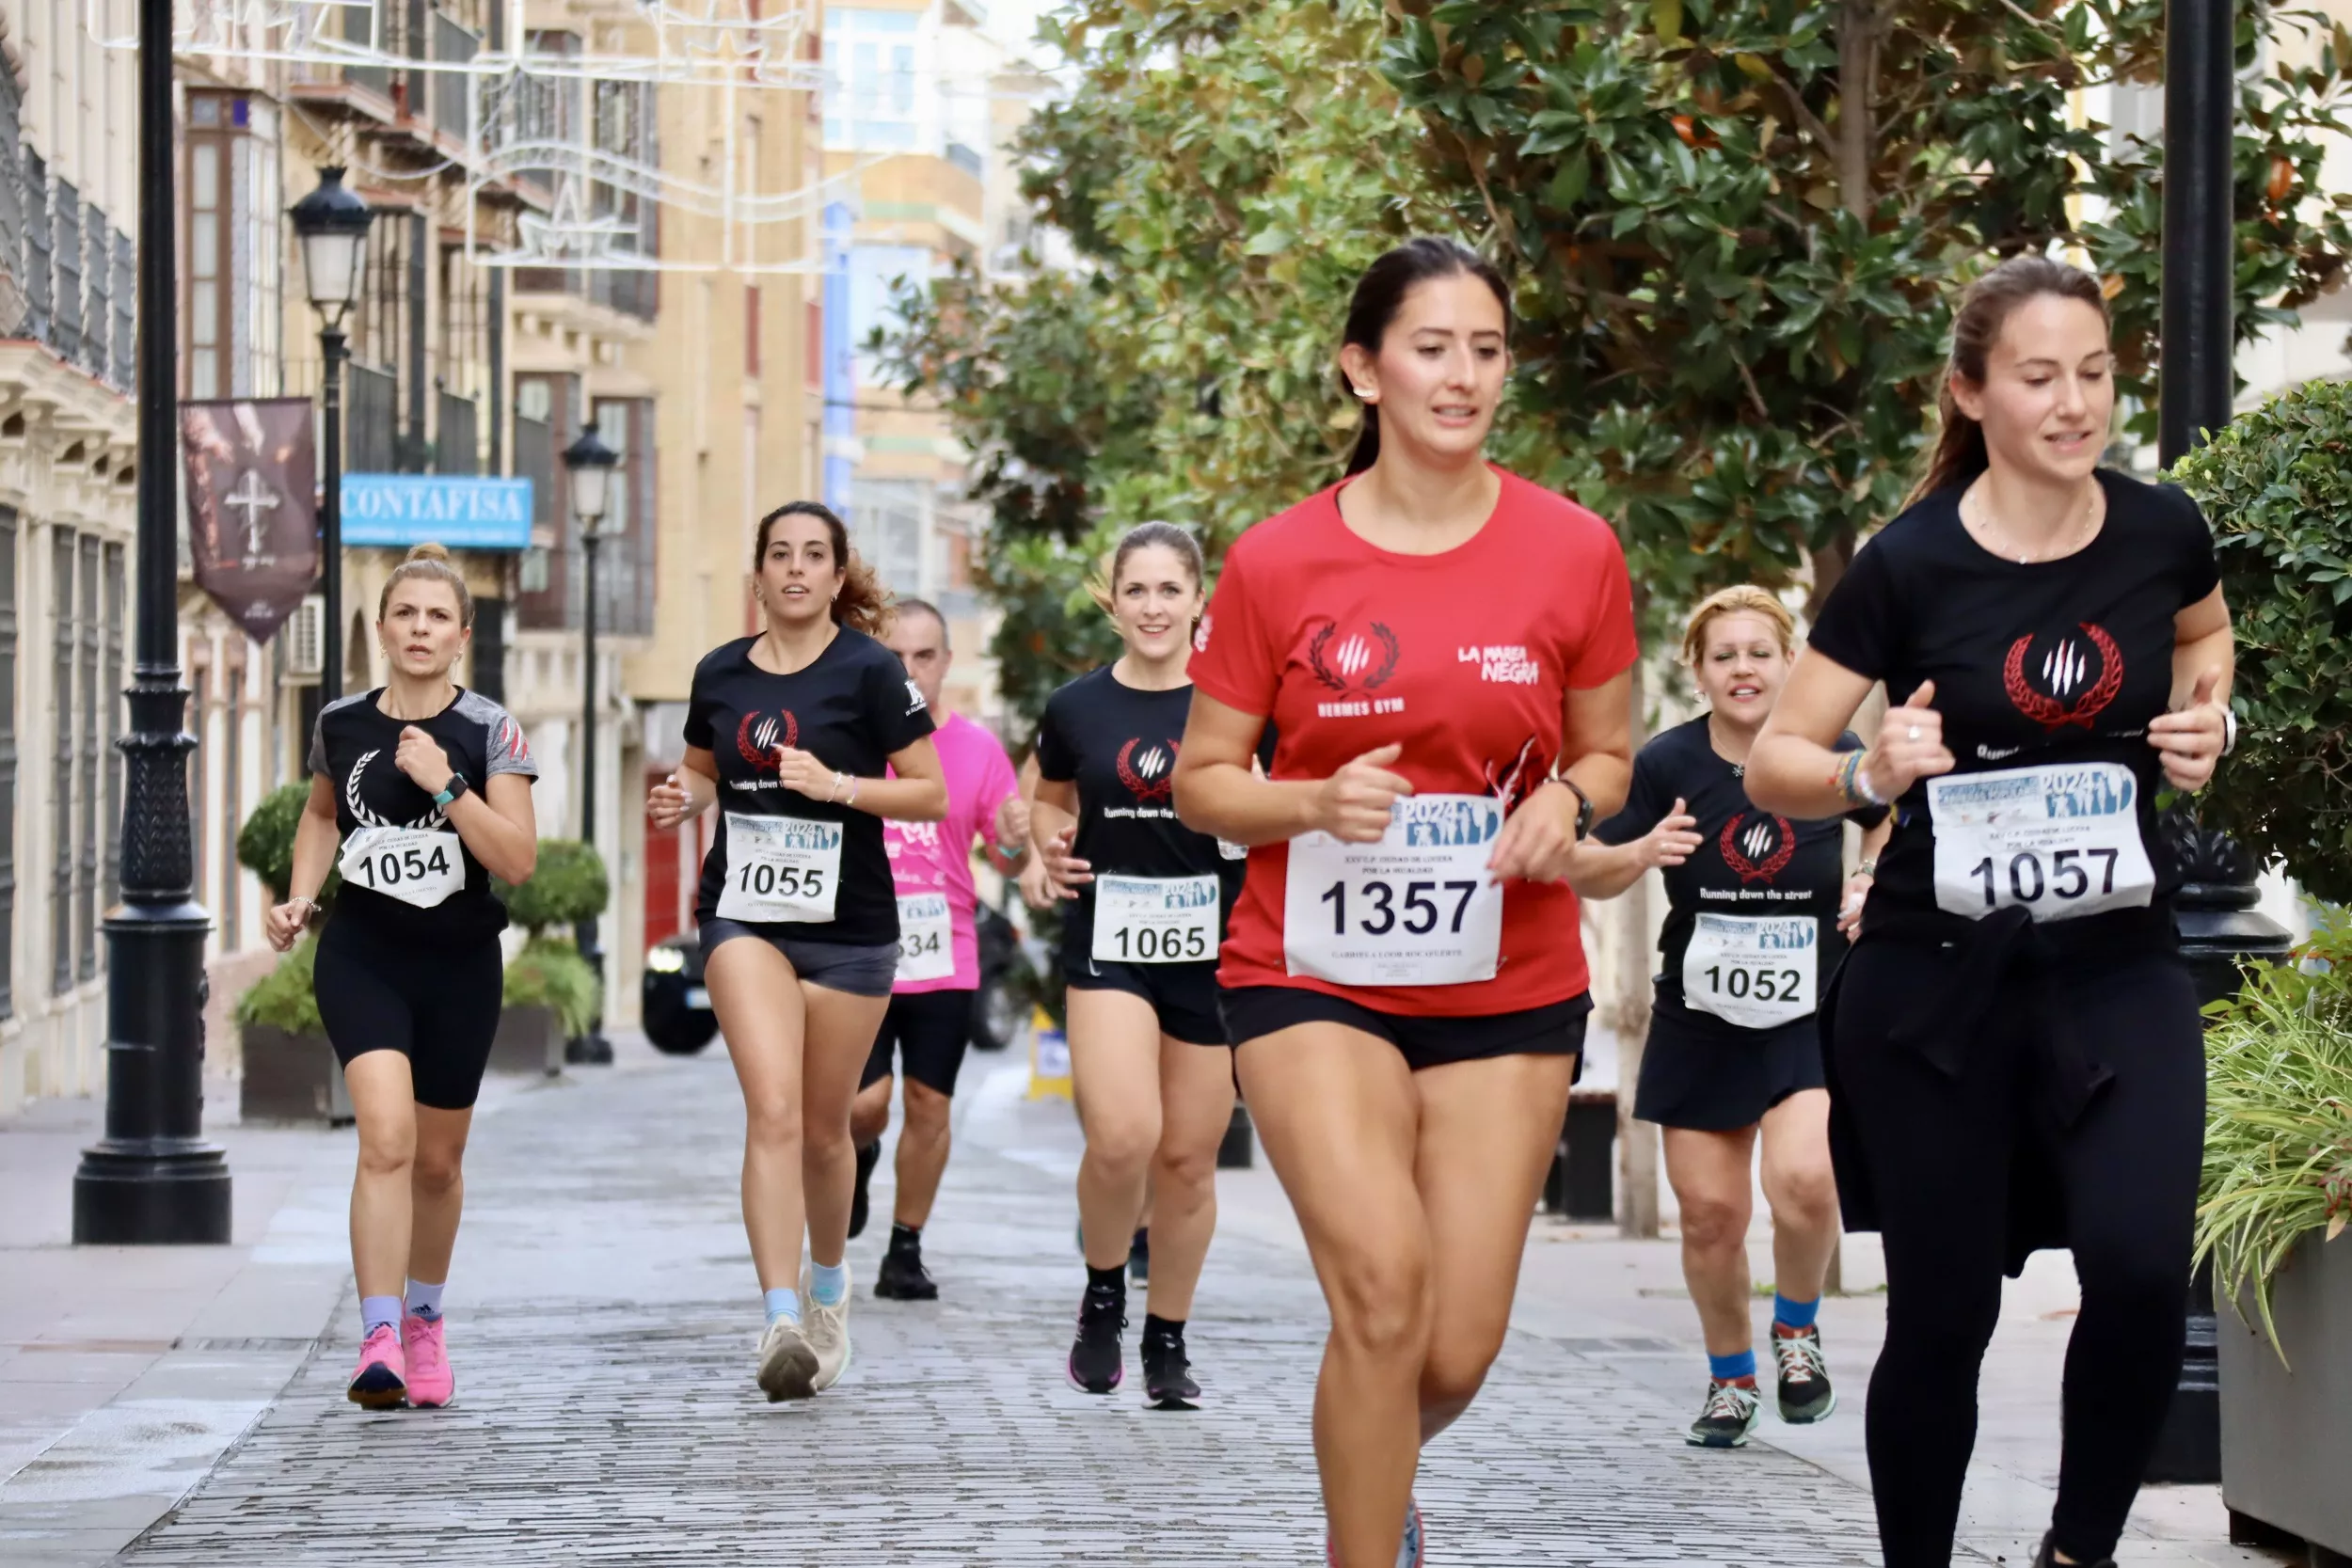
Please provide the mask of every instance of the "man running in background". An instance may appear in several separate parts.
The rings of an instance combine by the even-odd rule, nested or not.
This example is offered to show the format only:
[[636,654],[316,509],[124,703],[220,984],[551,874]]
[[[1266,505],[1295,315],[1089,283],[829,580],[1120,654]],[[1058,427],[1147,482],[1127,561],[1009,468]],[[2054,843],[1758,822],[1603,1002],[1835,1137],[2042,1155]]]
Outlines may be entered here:
[[978,980],[972,853],[976,840],[987,846],[992,866],[1009,878],[1020,873],[1028,858],[1027,809],[1007,753],[992,731],[946,706],[942,689],[953,659],[943,615],[924,600],[900,597],[887,641],[904,663],[911,683],[929,705],[949,796],[948,816],[941,822],[887,822],[884,832],[899,905],[900,956],[889,1008],[875,1042],[852,1112],[852,1137],[857,1147],[857,1180],[849,1234],[861,1234],[868,1213],[867,1187],[889,1119],[895,1066],[903,1061],[905,1121],[896,1157],[895,1224],[875,1282],[878,1297],[930,1301],[939,1292],[920,1256],[921,1237],[949,1155],[949,1104],[967,1046]]

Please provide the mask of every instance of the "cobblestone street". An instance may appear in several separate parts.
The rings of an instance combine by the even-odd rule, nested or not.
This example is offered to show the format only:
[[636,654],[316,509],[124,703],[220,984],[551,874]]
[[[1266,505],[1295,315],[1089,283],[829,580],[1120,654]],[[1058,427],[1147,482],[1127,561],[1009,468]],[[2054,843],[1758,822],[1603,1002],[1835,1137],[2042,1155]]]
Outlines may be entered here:
[[[141,1564],[419,1562],[1306,1564],[1322,1560],[1307,1415],[1322,1323],[1320,1299],[1301,1254],[1228,1231],[1213,1252],[1192,1338],[1212,1402],[1198,1415],[1149,1413],[1134,1392],[1101,1401],[1070,1391],[1059,1373],[1074,1295],[1070,1184],[1077,1140],[1066,1106],[1019,1102],[1020,1073],[979,1058],[968,1073],[963,1138],[930,1237],[945,1300],[930,1307],[874,1302],[866,1290],[877,1237],[852,1246],[862,1286],[851,1323],[857,1359],[840,1386],[808,1405],[766,1405],[749,1377],[757,1300],[735,1206],[740,1105],[722,1055],[534,1089],[481,1127],[469,1164],[469,1210],[450,1300],[459,1402],[448,1411],[367,1415],[340,1398],[358,1315],[349,1302],[282,1397],[205,1481],[126,1555]],[[1429,1453],[1421,1490],[1438,1562],[1858,1564],[1874,1560],[1865,1496],[1820,1468],[1770,1448],[1699,1456],[1674,1439],[1682,1414],[1613,1370],[1612,1356],[1656,1344],[1515,1338],[1479,1406]]]

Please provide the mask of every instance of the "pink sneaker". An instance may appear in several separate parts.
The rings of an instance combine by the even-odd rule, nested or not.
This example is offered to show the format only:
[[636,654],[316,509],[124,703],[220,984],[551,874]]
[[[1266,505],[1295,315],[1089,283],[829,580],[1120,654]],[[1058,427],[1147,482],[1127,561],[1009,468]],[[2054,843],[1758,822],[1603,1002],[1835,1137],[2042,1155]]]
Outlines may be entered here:
[[348,1400],[368,1409],[395,1409],[405,1402],[406,1391],[406,1364],[398,1331],[389,1324],[380,1324],[368,1335],[360,1353],[358,1368],[347,1390]]
[[444,1320],[437,1316],[430,1320],[410,1313],[403,1318],[402,1334],[407,1364],[406,1388],[409,1405],[418,1408],[436,1408],[447,1405],[454,1394],[454,1377],[445,1351]]

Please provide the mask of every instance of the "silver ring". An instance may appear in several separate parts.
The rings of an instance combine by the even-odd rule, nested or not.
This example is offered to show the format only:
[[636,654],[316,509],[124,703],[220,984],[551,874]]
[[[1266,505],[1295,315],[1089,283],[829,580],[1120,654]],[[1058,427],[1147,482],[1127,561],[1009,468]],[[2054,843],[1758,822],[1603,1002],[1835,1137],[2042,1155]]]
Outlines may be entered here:
[[1906,735],[1906,739],[1911,742],[1917,742],[1921,737],[1922,731],[1918,725],[1912,725],[1907,728]]

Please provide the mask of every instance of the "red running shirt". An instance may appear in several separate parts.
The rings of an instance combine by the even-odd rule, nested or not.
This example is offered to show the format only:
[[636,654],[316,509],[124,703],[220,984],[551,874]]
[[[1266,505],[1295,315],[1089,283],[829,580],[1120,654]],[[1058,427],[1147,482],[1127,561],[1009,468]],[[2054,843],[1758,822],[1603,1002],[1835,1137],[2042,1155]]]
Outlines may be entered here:
[[[1394,741],[1404,748],[1394,768],[1423,793],[1496,795],[1515,806],[1549,775],[1560,752],[1565,692],[1604,686],[1637,657],[1628,570],[1616,537],[1597,515],[1499,468],[1502,488],[1494,513],[1471,540],[1441,555],[1404,555],[1377,548],[1343,522],[1335,486],[1248,531],[1230,549],[1187,670],[1199,691],[1239,711],[1271,719],[1279,735],[1271,773],[1279,779],[1324,780],[1359,754]],[[1413,1016],[1485,1016],[1567,1001],[1590,989],[1575,895],[1563,883],[1509,882],[1504,889],[1500,960],[1493,979],[1456,985],[1351,988],[1287,972],[1282,929],[1288,844],[1254,847],[1222,952],[1218,978],[1225,987],[1290,986],[1343,995],[1382,1011]]]

